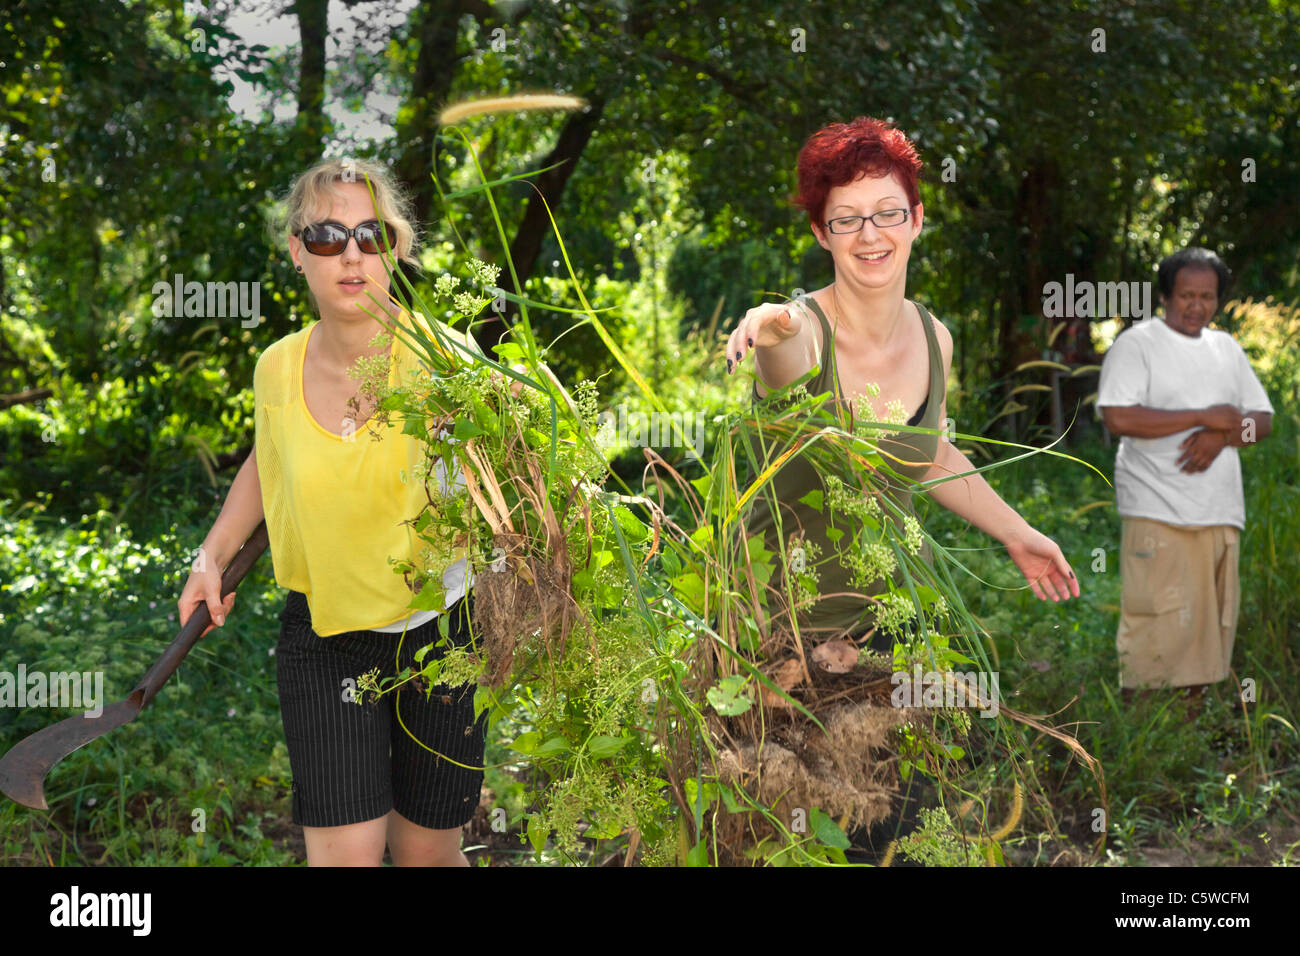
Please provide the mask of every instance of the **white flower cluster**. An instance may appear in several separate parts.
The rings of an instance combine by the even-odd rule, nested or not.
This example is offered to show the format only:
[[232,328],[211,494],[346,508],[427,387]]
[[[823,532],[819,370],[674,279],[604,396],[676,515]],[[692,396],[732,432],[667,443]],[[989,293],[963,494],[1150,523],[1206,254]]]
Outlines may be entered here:
[[459,293],[454,298],[454,307],[461,314],[471,318],[476,316],[494,300],[491,296],[486,297],[476,296],[470,293]]
[[460,280],[457,278],[447,274],[443,274],[435,280],[435,290],[439,298],[448,299],[452,297]]
[[474,283],[487,289],[491,294],[485,296],[469,291],[462,291],[458,289],[461,279],[447,274],[440,275],[435,281],[435,292],[440,299],[451,302],[456,310],[463,315],[471,318],[477,315],[493,301],[495,290],[495,283],[500,273],[500,268],[483,262],[474,257],[469,260],[469,267]]
[[921,529],[918,520],[912,515],[904,515],[904,545],[912,555],[918,554],[923,544]]
[[859,586],[866,588],[874,586],[877,582],[890,578],[896,570],[896,559],[893,550],[882,541],[876,541],[862,546],[858,554],[850,557],[848,563],[855,572],[854,579]]
[[875,494],[866,494],[855,489],[850,492],[841,479],[833,475],[828,475],[825,479],[827,505],[833,511],[860,518],[870,517],[880,519],[882,512]]
[[820,580],[820,574],[815,566],[822,550],[815,542],[809,541],[797,533],[790,536],[787,549],[787,574],[792,575],[796,585],[807,599],[815,599],[819,593],[817,586]]
[[479,285],[490,288],[494,287],[501,271],[498,266],[485,263],[475,258],[471,258],[469,267],[474,279]]
[[904,595],[896,592],[891,592],[880,599],[881,603],[876,608],[876,623],[881,630],[901,633],[915,616],[915,608],[911,600]]
[[852,404],[854,420],[854,433],[860,437],[871,438],[887,437],[898,433],[893,430],[880,429],[877,424],[906,424],[908,416],[901,400],[895,399],[888,402],[883,415],[878,416],[870,400],[878,396],[881,388],[875,383],[867,383],[864,387],[863,394],[856,396]]
[[589,426],[596,424],[599,418],[599,389],[595,382],[585,378],[575,386],[572,393],[575,405],[583,422]]

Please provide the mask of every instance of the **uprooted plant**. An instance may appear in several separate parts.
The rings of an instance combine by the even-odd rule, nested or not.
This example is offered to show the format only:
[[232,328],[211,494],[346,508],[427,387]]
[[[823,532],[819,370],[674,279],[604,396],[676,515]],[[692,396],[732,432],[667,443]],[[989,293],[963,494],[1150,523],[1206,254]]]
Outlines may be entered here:
[[[363,677],[361,690],[381,695],[419,679],[428,693],[435,686],[477,682],[476,708],[526,727],[509,745],[527,760],[533,773],[527,837],[539,852],[551,837],[563,856],[574,859],[584,838],[625,840],[626,858],[651,863],[843,863],[846,826],[869,827],[889,816],[901,781],[919,773],[946,783],[945,794],[987,807],[994,787],[1021,795],[1026,726],[1062,739],[1095,771],[1099,770],[1072,738],[977,694],[968,705],[994,712],[979,761],[963,747],[972,719],[960,706],[897,706],[898,675],[918,664],[950,681],[962,663],[992,671],[979,624],[965,610],[950,573],[962,565],[883,493],[892,473],[877,440],[904,425],[829,417],[800,381],[780,392],[771,406],[718,417],[710,437],[711,455],[691,463],[692,480],[647,448],[655,492],[616,491],[598,433],[599,392],[590,381],[566,390],[548,366],[528,318],[529,308],[582,314],[649,402],[666,414],[658,397],[605,328],[570,269],[579,311],[536,302],[523,295],[516,276],[512,293],[495,286],[499,271],[471,258],[469,290],[447,275],[437,281],[438,308],[431,308],[396,271],[417,322],[393,324],[428,372],[390,388],[381,370],[371,368],[367,383],[382,417],[425,445],[427,507],[410,522],[424,549],[412,560],[393,563],[412,588],[412,609],[443,607],[442,572],[464,555],[474,580],[474,646],[416,655],[422,669],[382,686]],[[819,555],[783,529],[776,554],[744,529],[747,511],[798,454],[814,457],[831,477],[813,500],[842,531],[832,555]],[[895,640],[892,658],[800,633],[795,610],[818,597],[817,564],[836,555],[852,567],[877,625],[894,634],[913,621],[915,634]],[[450,330],[503,300],[515,303],[521,318],[490,359]],[[991,818],[958,812],[955,823],[994,860]],[[479,169],[482,191],[501,230],[490,187]],[[928,852],[913,839],[900,852]]]

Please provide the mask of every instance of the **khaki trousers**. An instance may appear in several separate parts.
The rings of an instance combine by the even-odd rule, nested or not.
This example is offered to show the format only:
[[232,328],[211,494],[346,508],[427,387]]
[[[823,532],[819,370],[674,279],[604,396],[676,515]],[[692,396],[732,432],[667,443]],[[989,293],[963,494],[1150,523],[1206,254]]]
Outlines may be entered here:
[[1239,529],[1231,525],[1177,526],[1150,519],[1123,517],[1121,549],[1122,596],[1120,621],[1116,641],[1120,667],[1120,686],[1126,688],[1169,686],[1177,687],[1218,682],[1228,677],[1239,611],[1239,582],[1238,575]]

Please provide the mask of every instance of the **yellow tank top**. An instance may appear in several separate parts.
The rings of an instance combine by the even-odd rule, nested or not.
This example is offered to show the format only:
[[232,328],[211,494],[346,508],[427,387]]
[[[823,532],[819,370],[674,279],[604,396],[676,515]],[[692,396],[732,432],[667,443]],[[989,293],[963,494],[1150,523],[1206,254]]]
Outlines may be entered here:
[[[315,633],[325,636],[386,626],[407,618],[413,594],[388,559],[413,561],[419,568],[422,543],[406,521],[417,517],[428,501],[423,481],[413,477],[424,458],[424,444],[403,432],[397,419],[389,426],[376,426],[373,416],[353,430],[341,421],[337,435],[315,420],[303,399],[302,375],[307,343],[318,320],[270,345],[259,358],[254,374],[256,460],[276,584],[306,595]],[[389,384],[405,382],[412,369],[428,374],[403,339],[394,335],[389,355]],[[482,354],[473,337],[438,323],[442,331]],[[404,311],[397,322],[409,328],[415,320]],[[381,441],[371,437],[375,428],[383,429]],[[432,470],[430,481],[437,482],[441,467]],[[467,548],[454,553],[465,558]]]

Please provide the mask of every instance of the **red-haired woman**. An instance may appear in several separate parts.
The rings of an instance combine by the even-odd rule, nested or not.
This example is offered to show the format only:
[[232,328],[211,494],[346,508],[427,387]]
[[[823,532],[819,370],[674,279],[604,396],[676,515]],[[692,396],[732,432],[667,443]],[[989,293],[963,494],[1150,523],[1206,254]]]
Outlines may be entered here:
[[[797,205],[807,210],[814,236],[833,258],[834,281],[798,302],[763,304],[748,311],[728,338],[726,357],[730,373],[752,352],[758,376],[754,396],[786,386],[819,364],[819,374],[807,387],[811,395],[831,391],[865,412],[862,402],[871,403],[870,419],[887,422],[900,403],[908,425],[939,429],[946,418],[946,381],[953,357],[950,333],[919,304],[904,298],[910,250],[924,223],[917,178],[922,165],[913,146],[899,130],[879,120],[865,117],[824,127],[809,139],[799,154]],[[802,499],[810,489],[825,487],[820,476],[803,456],[794,458],[774,477],[773,488],[780,510],[782,532],[815,544],[821,556],[818,590],[823,597],[798,615],[800,627],[828,637],[866,631],[863,622],[869,604],[852,571],[835,558],[823,513]],[[1001,542],[1039,599],[1062,600],[1080,594],[1077,580],[1057,544],[1033,528],[976,474],[929,488],[932,498]],[[941,435],[900,433],[879,446],[895,458],[889,466],[909,481],[920,482],[973,471],[970,461]],[[748,525],[749,532],[769,535],[769,548],[777,553],[774,517],[762,494]],[[890,494],[906,512],[912,512],[911,494],[899,486]],[[864,593],[877,594],[884,590],[882,578]],[[873,641],[873,646],[888,651],[888,643]]]

